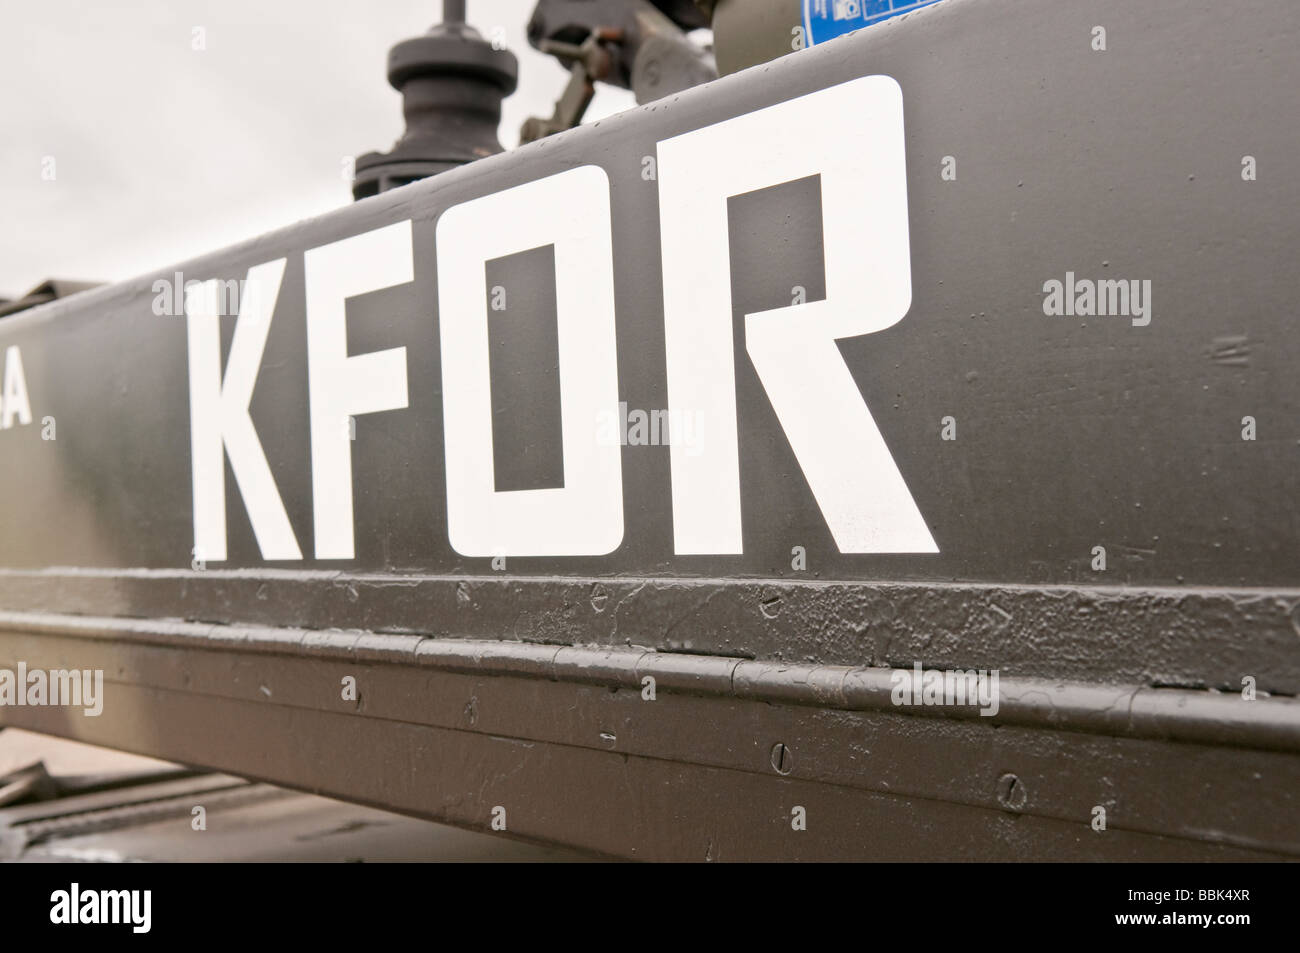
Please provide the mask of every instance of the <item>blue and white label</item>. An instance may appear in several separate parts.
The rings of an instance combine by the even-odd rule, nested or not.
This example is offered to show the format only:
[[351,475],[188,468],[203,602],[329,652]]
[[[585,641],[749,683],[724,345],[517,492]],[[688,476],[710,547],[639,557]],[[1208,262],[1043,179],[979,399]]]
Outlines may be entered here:
[[803,0],[803,22],[808,47],[893,17],[936,3],[940,0]]

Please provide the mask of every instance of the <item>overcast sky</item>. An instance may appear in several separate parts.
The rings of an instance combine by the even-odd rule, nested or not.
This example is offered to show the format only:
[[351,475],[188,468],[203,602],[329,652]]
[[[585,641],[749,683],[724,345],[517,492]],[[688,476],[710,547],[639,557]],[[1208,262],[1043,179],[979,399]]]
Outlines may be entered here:
[[[350,186],[343,173],[345,157],[389,149],[402,130],[401,97],[385,81],[386,52],[396,41],[425,32],[441,15],[441,0],[139,0],[118,4],[95,0],[0,0],[0,112],[4,146],[0,153],[0,297],[17,297],[47,277],[117,282],[351,202]],[[548,115],[568,76],[558,63],[528,47],[523,33],[532,0],[469,0],[469,21],[486,35],[499,26],[520,61],[520,88],[505,104],[500,139],[508,147],[516,144],[519,125],[530,114]],[[602,87],[587,116],[591,121],[634,105],[630,93]],[[202,27],[206,49],[194,50],[195,27]],[[53,158],[54,180],[42,179],[48,156]]]

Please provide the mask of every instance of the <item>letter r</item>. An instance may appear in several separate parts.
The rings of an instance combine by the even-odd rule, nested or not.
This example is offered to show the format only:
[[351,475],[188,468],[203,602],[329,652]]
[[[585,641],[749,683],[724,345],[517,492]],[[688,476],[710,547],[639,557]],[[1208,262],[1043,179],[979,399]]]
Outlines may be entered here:
[[742,553],[740,480],[727,201],[732,196],[815,175],[821,177],[827,298],[745,316],[746,350],[839,549],[847,553],[936,553],[937,546],[837,346],[837,339],[881,331],[902,320],[911,303],[910,261],[902,93],[895,79],[871,75],[659,142],[658,158],[669,408],[697,415],[701,445],[689,449],[674,442],[670,449],[675,552],[679,554]]

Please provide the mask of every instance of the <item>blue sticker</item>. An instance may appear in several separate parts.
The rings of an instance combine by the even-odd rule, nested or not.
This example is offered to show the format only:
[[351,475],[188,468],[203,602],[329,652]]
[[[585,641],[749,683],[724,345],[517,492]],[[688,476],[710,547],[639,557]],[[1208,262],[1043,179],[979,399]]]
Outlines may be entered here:
[[892,17],[904,14],[940,1],[936,0],[803,0],[803,18],[807,46],[812,46]]

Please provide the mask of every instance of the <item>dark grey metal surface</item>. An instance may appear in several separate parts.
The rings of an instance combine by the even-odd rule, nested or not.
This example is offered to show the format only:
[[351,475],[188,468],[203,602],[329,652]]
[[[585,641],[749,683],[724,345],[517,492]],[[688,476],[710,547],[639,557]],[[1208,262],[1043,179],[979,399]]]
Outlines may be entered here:
[[[145,621],[5,616],[0,663],[103,665],[112,681],[105,717],[87,719],[56,708],[8,709],[13,724],[96,743],[236,770],[242,775],[489,832],[496,809],[504,808],[508,834],[647,860],[1276,859],[1300,856],[1300,761],[1295,752],[1298,705],[1290,700],[1235,701],[1206,693],[1010,683],[1004,691],[1007,717],[936,717],[926,709],[892,707],[882,673],[836,671],[634,651]],[[345,676],[357,679],[358,698],[345,702],[337,689]],[[1090,827],[1098,805],[1108,813],[1104,832]],[[792,828],[795,807],[806,810],[806,830]],[[655,699],[645,697],[644,677],[656,679]]]
[[[1300,853],[1293,700],[1300,687],[1299,383],[1294,322],[1296,234],[1300,7],[1266,2],[1173,2],[951,1],[180,266],[187,278],[241,278],[250,266],[284,255],[288,262],[251,412],[305,559],[288,565],[264,562],[228,473],[229,560],[193,572],[185,319],[152,314],[152,275],[0,322],[0,346],[21,345],[34,414],[58,419],[57,441],[28,425],[0,433],[0,658],[105,666],[115,701],[100,720],[35,709],[0,711],[13,722],[476,827],[501,802],[519,806],[519,833],[607,853],[653,858],[840,857],[1236,857]],[[864,75],[895,77],[904,100],[913,293],[910,313],[892,328],[838,345],[940,549],[937,555],[840,554],[744,351],[736,364],[744,515],[743,555],[674,554],[668,447],[625,447],[623,545],[606,557],[510,558],[506,573],[454,552],[447,537],[434,245],[436,219],[454,204],[591,163],[611,182],[620,397],[638,409],[667,407],[658,193],[642,164],[663,139]],[[406,347],[410,407],[359,418],[352,450],[356,559],[313,561],[302,251],[408,218],[413,223],[414,281],[348,303],[349,353]],[[732,203],[731,252],[735,315],[786,305],[793,284],[824,295],[818,206],[790,184]],[[920,661],[928,667],[997,668],[1037,715],[964,721],[856,707],[794,686],[832,665],[837,677]],[[468,672],[365,656],[359,646],[447,649],[455,639],[639,647],[627,664],[702,665],[732,690],[703,689],[693,675],[646,703],[617,664],[589,679],[549,670]],[[1042,283],[1066,274],[1152,280],[1152,323],[1044,316]],[[555,480],[536,456],[520,452],[497,478],[522,487]],[[373,686],[355,710],[338,709],[338,678],[355,670]],[[763,662],[792,666],[769,694],[744,695]],[[360,629],[351,648],[301,630]],[[1113,805],[1108,832],[1088,828],[1096,804]],[[791,805],[808,806],[808,831],[791,832]],[[794,757],[789,776],[772,768],[776,744]],[[1242,181],[1242,156],[1258,157],[1259,180]],[[1240,700],[1243,677],[1274,697]],[[940,440],[941,418],[956,417],[958,440]],[[1244,415],[1258,419],[1259,439],[1240,439]],[[790,569],[793,546],[807,549],[807,572]],[[1104,574],[1090,568],[1096,545],[1110,554]],[[1108,50],[1091,49],[1096,24],[1107,27]],[[941,179],[943,157],[956,157],[957,180]],[[146,620],[77,622],[69,614]],[[1060,685],[1043,703],[1034,680]]]
[[650,577],[440,576],[210,569],[200,574],[186,570],[112,571],[0,571],[0,601],[6,609],[191,619],[210,623],[345,629],[550,643],[648,646],[661,651],[845,665],[910,666],[915,659],[939,667],[996,667],[1015,675],[1240,691],[1242,675],[1254,676],[1261,690],[1292,697],[1300,680],[1297,595],[1291,590],[1212,590],[793,581],[786,579],[667,579]]

